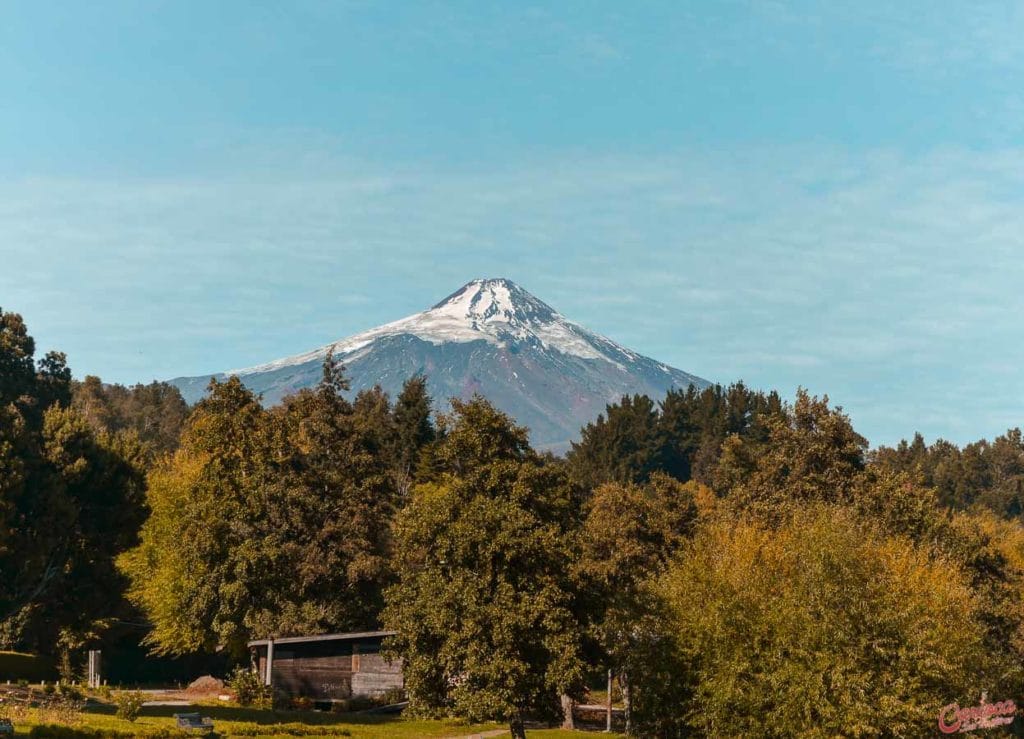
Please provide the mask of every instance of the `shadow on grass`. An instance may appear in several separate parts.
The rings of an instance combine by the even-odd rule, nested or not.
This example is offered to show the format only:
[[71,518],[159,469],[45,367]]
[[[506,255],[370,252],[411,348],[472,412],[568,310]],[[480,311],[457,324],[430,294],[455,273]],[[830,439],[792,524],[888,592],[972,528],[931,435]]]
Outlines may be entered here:
[[[170,718],[179,713],[198,713],[217,721],[254,723],[261,725],[268,725],[294,723],[327,726],[360,725],[379,725],[400,722],[402,717],[392,714],[333,713],[316,711],[278,711],[230,706],[196,704],[189,706],[147,706],[142,708],[140,717],[163,717]],[[116,714],[116,707],[109,704],[91,704],[84,709],[84,713],[112,716]]]

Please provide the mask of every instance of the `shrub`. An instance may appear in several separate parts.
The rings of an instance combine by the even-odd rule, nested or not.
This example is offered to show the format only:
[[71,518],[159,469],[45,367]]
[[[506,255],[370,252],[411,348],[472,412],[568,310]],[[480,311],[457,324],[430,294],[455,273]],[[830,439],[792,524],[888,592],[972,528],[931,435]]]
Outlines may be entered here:
[[336,713],[344,713],[361,711],[377,707],[381,705],[386,705],[385,703],[381,703],[381,699],[376,699],[366,696],[351,696],[353,697],[342,699],[338,699],[331,702],[331,712]]
[[164,727],[153,729],[143,732],[135,731],[127,732],[114,729],[99,729],[84,727],[72,727],[56,724],[34,725],[27,736],[36,739],[183,739],[191,735],[186,732],[173,728]]
[[266,725],[248,724],[233,727],[231,731],[232,736],[258,737],[263,736],[299,736],[320,737],[351,736],[351,732],[347,729],[330,726],[311,726],[299,723],[288,723],[286,724],[270,724]]
[[51,696],[55,693],[56,689],[55,684],[49,683],[43,686],[42,690],[45,695]]
[[32,726],[28,736],[34,739],[128,739],[137,735],[131,733],[108,729],[94,729],[82,727],[72,727],[54,724]]
[[56,688],[58,695],[65,699],[73,701],[78,701],[83,698],[83,694],[79,687],[71,683],[65,683],[61,682]]
[[304,696],[298,696],[291,699],[291,707],[293,710],[304,711],[312,710],[314,706],[314,702],[311,698]]
[[390,688],[378,697],[377,702],[380,705],[391,705],[403,702],[407,699],[404,689],[400,688]]
[[237,701],[241,706],[266,708],[270,706],[272,699],[271,691],[263,682],[258,673],[245,667],[238,666],[230,676],[227,682]]
[[117,707],[116,716],[133,723],[139,717],[144,699],[144,695],[137,691],[127,691],[119,693],[115,696],[115,703]]

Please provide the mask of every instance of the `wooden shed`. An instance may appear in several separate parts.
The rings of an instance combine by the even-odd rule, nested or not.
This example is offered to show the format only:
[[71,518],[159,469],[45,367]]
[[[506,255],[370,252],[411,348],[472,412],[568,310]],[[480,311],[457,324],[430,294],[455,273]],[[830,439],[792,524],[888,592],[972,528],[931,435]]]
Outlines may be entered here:
[[265,683],[294,696],[302,696],[321,701],[344,699],[354,697],[375,697],[395,689],[401,689],[404,685],[401,660],[387,662],[380,653],[383,640],[396,632],[376,631],[255,640],[248,644]]

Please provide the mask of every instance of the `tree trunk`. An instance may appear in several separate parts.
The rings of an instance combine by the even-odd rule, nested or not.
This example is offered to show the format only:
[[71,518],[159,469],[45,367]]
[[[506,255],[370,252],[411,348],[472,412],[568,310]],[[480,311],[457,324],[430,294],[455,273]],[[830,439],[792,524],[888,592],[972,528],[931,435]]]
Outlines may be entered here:
[[633,728],[631,698],[631,693],[628,676],[624,671],[619,676],[619,680],[621,688],[622,694],[624,712],[625,728],[625,734],[631,737]]
[[526,739],[525,727],[521,715],[518,715],[510,720],[509,726],[512,739]]
[[613,726],[613,672],[609,668],[608,672],[606,704],[606,732],[611,734]]
[[562,694],[560,698],[563,717],[561,729],[575,729],[574,716],[574,708],[575,702],[568,694]]

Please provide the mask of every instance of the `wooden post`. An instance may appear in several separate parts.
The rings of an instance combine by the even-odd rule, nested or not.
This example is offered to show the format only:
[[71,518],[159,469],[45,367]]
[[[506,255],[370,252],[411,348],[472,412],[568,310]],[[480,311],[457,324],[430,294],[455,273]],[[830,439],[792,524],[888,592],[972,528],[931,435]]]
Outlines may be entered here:
[[613,673],[609,668],[608,673],[607,691],[606,704],[606,732],[611,733],[612,729],[612,711]]
[[101,684],[101,654],[100,650],[90,650],[88,653],[88,670],[87,683],[89,688],[99,688]]
[[274,643],[272,638],[268,639],[267,650],[266,670],[265,675],[265,685],[270,686],[272,685],[272,671],[273,655]]

